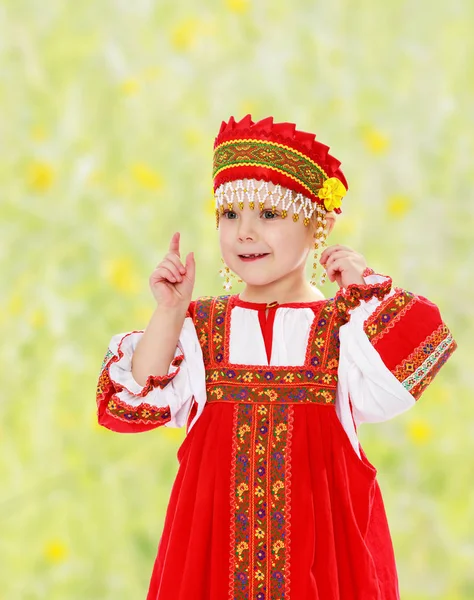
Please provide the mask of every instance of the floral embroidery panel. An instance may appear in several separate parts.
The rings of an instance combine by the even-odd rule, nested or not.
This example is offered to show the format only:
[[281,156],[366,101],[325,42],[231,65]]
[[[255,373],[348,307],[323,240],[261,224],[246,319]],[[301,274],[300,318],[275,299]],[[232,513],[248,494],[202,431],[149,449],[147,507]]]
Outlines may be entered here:
[[270,600],[274,598],[290,598],[290,490],[291,468],[291,444],[293,420],[293,407],[281,405],[236,404],[234,408],[234,421],[231,490],[232,519],[231,524],[230,575],[229,600]]

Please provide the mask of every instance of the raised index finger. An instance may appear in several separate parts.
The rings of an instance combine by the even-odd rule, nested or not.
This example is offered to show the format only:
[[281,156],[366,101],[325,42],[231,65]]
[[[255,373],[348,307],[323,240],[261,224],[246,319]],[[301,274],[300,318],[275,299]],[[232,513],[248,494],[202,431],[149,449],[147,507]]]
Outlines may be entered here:
[[175,254],[179,257],[180,257],[179,241],[180,241],[180,232],[176,232],[172,237],[170,242],[169,251]]

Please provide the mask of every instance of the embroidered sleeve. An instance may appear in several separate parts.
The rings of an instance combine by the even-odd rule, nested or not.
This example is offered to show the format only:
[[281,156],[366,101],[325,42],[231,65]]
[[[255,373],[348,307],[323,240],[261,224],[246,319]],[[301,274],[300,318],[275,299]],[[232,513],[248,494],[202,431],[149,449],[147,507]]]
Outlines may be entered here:
[[143,330],[120,334],[113,336],[101,367],[96,394],[98,420],[101,425],[114,431],[128,433],[147,431],[163,425],[170,427],[182,427],[188,420],[189,430],[202,412],[206,399],[205,372],[201,348],[196,333],[192,318],[188,317],[184,321],[175,353],[167,374],[163,376],[150,375],[142,387],[132,376],[132,361],[133,353],[140,338],[143,334]]
[[143,386],[139,385],[133,377],[131,367],[131,362],[134,350],[144,330],[142,330],[115,335],[111,340],[101,367],[96,394],[99,423],[109,429],[120,432],[137,432],[153,429],[170,421],[171,417],[170,408],[163,397],[159,403],[157,395],[152,392],[157,389],[164,390],[179,372],[184,356],[177,352],[170,366],[168,374],[164,376],[156,376],[150,375]]
[[[374,296],[367,300],[361,301],[353,308],[348,309],[349,318],[339,328],[340,347],[339,352],[337,407],[343,423],[349,431],[363,422],[381,422],[392,418],[411,408],[455,349],[456,344],[449,330],[442,320],[438,308],[426,298],[395,287],[381,300]],[[377,275],[371,274],[365,278],[373,283]],[[356,442],[355,428],[352,432]]]
[[386,366],[411,395],[417,400],[457,347],[456,343],[449,329],[443,321],[437,306],[424,297],[396,288],[394,294],[384,300],[364,322],[364,331]]

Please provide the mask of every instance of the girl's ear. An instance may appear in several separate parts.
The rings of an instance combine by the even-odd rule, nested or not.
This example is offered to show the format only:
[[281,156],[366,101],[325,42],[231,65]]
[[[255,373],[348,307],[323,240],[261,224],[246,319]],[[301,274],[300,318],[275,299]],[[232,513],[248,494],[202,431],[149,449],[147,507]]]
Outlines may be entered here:
[[329,235],[333,229],[335,225],[336,221],[336,213],[332,212],[328,212],[325,216],[325,217],[327,221],[327,235]]

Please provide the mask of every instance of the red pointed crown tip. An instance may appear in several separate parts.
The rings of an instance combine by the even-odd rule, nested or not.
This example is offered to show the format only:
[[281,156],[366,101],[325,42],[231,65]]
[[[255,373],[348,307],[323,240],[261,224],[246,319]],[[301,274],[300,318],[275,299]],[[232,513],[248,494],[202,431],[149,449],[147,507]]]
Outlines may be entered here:
[[214,141],[214,149],[223,141],[226,141],[235,137],[240,137],[241,132],[243,131],[252,129],[255,125],[250,114],[248,114],[239,121],[235,120],[234,116],[231,116],[227,122],[223,121],[220,129]]
[[252,119],[250,114],[248,114],[240,120],[236,125],[236,128],[246,128],[251,126],[255,124],[254,123]]

